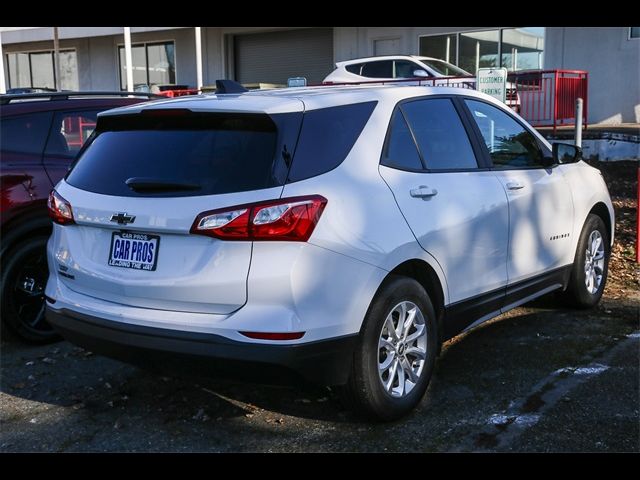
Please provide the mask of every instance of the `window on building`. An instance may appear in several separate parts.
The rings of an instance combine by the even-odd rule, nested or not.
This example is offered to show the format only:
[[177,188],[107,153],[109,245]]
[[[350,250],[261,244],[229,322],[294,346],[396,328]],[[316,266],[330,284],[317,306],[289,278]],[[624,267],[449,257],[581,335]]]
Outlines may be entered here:
[[499,49],[499,30],[490,30],[486,31],[460,33],[459,48],[458,66],[467,71],[474,73],[480,68],[499,67],[500,60],[498,55]]
[[419,38],[419,47],[420,55],[440,59],[453,64],[457,62],[457,34],[447,34],[445,35],[424,36]]
[[525,28],[509,28],[429,36],[423,36],[419,37],[420,55],[436,58],[447,61],[475,75],[477,68],[494,67],[506,67],[509,71],[531,69],[541,69],[543,65],[544,41],[545,31],[544,27],[527,27]]
[[506,68],[510,71],[533,69],[541,69],[543,64],[544,38],[544,27],[531,27],[525,28],[504,29],[502,32],[502,66]]
[[[55,77],[54,56],[54,51],[41,51],[37,52],[29,52],[7,53],[8,77],[10,88],[30,87],[35,88],[58,88],[58,82]],[[77,55],[75,50],[61,50],[60,55],[60,82],[59,89],[64,90],[79,90],[78,77]]]
[[[175,84],[175,47],[174,42],[138,44],[132,46],[132,64],[134,89],[148,86],[149,88],[154,85],[169,84]],[[126,90],[127,86],[126,71],[126,59],[124,46],[119,46],[120,81],[122,90]]]
[[635,39],[640,38],[640,27],[629,27],[629,38],[631,39]]

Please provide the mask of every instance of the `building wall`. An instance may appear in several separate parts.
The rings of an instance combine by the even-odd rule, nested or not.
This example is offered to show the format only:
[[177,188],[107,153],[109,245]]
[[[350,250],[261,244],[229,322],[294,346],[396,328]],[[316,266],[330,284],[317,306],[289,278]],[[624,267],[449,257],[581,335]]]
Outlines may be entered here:
[[[124,34],[120,35],[108,35],[60,40],[60,49],[75,48],[77,53],[79,85],[80,90],[92,91],[103,90],[120,90],[119,62],[118,57],[118,45],[124,45]],[[195,36],[193,28],[158,31],[131,33],[132,43],[168,41],[175,40],[176,72],[176,83],[195,85],[196,81],[195,50]],[[43,50],[53,50],[53,40],[47,41],[3,44],[3,53]],[[203,52],[206,56],[206,48],[203,44]]]
[[419,37],[423,35],[433,35],[478,30],[488,30],[500,27],[381,27],[334,27],[334,58],[336,62],[360,57],[371,56],[375,54],[376,41],[397,39],[398,53],[419,55]]
[[[585,28],[565,27],[546,27],[544,68],[580,69],[589,71],[589,123],[640,122],[640,39],[628,40],[628,27]],[[85,28],[81,27],[60,27],[61,48],[75,48],[78,56],[79,84],[81,90],[116,90],[120,88],[117,46],[125,42],[120,27]],[[499,28],[491,27],[334,27],[334,61],[374,55],[377,46],[407,54],[419,54],[419,36]],[[220,78],[232,78],[233,58],[231,53],[232,34],[281,30],[301,27],[202,27],[203,68],[203,85],[210,85]],[[194,28],[181,27],[132,27],[132,43],[174,40],[176,50],[176,82],[195,86],[196,80]],[[32,31],[27,30],[3,32],[2,36],[4,53],[54,48],[49,28]]]
[[587,70],[589,74],[589,105],[588,116],[589,122],[613,124],[628,122],[640,123],[640,39],[628,39],[629,27],[547,27],[546,32],[544,69],[572,69]]

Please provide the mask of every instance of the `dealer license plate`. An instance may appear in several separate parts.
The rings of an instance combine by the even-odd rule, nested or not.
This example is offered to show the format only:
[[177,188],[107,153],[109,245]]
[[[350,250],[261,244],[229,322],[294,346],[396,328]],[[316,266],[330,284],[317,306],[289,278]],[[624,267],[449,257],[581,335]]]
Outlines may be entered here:
[[156,235],[151,235],[139,233],[125,232],[113,232],[111,241],[111,245],[108,265],[118,267],[152,271],[156,270],[160,237]]

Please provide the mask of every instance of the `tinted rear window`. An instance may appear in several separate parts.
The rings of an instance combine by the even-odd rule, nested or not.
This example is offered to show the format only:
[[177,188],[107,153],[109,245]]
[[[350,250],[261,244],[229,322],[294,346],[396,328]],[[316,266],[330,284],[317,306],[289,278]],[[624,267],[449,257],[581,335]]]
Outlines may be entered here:
[[[102,194],[122,196],[184,196],[220,194],[268,188],[283,185],[291,162],[291,153],[294,149],[302,114],[293,113],[269,116],[265,114],[188,113],[184,115],[172,115],[144,114],[99,118],[95,137],[81,155],[66,178],[68,183],[78,188]],[[188,185],[190,189],[180,190],[133,191],[125,182],[132,178],[144,179],[159,184]]]
[[371,115],[377,102],[373,101],[314,110],[305,113],[299,140],[289,178],[289,182],[298,181],[325,173],[337,167],[346,157],[355,143]]

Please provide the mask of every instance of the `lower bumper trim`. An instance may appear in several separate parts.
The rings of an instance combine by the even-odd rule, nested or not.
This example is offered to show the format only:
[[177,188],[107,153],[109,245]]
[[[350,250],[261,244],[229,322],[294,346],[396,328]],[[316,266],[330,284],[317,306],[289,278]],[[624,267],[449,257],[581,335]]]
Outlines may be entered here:
[[234,370],[234,378],[245,377],[250,380],[255,375],[261,380],[266,379],[256,367],[287,370],[315,383],[326,385],[340,385],[346,383],[352,360],[352,354],[358,340],[357,334],[301,344],[273,345],[239,342],[219,335],[143,326],[111,321],[65,309],[56,309],[47,304],[46,317],[50,324],[70,342],[100,354],[144,367],[162,368],[188,365],[221,371]]

